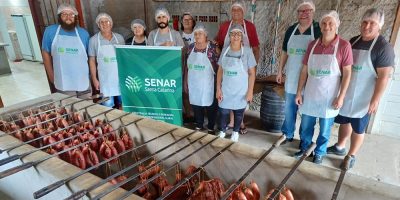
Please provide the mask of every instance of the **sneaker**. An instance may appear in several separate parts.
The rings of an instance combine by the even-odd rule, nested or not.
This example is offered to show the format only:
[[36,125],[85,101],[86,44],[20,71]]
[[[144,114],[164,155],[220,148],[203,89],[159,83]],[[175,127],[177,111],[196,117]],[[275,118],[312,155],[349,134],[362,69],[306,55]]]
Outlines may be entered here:
[[199,131],[203,129],[199,127],[195,127],[195,130]]
[[237,132],[232,132],[231,139],[233,142],[238,142],[239,137],[239,133]]
[[339,149],[336,144],[332,146],[327,148],[327,154],[333,154],[337,155],[342,156],[346,155],[346,150],[345,148]]
[[301,150],[297,152],[296,152],[293,157],[296,159],[300,159],[303,155],[305,152]]
[[354,165],[355,161],[355,156],[353,155],[346,155],[343,161],[340,166],[341,169],[343,170],[347,170],[351,169]]
[[218,137],[223,138],[225,138],[225,134],[226,136],[225,132],[221,131],[220,131],[218,135]]
[[279,145],[284,145],[285,144],[293,141],[293,138],[287,138]]
[[[300,151],[295,153],[293,157],[297,159],[300,159],[303,155],[305,152],[305,151],[300,150]],[[312,151],[311,154],[307,157],[313,157],[314,153]]]
[[207,132],[208,134],[215,135],[215,131],[211,129],[208,129]]
[[317,155],[318,154],[314,155],[313,162],[313,163],[318,164],[322,164],[323,158],[325,156]]

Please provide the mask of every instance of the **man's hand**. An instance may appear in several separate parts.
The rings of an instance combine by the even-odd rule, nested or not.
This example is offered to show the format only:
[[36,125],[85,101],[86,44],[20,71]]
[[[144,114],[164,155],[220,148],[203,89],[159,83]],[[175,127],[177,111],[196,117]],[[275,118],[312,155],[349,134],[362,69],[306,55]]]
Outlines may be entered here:
[[276,77],[276,82],[279,84],[283,83],[282,82],[282,72],[280,71],[278,71],[278,73]]
[[301,95],[302,94],[297,94],[295,98],[295,101],[296,105],[300,106],[301,105],[303,104],[303,99]]
[[248,91],[246,95],[246,101],[250,103],[251,101],[252,103],[253,97],[253,92],[252,91]]
[[100,90],[100,84],[98,80],[96,79],[97,80],[93,80],[93,83],[95,90]]
[[371,100],[370,104],[369,105],[368,114],[375,114],[377,111],[379,105],[379,101],[375,100]]

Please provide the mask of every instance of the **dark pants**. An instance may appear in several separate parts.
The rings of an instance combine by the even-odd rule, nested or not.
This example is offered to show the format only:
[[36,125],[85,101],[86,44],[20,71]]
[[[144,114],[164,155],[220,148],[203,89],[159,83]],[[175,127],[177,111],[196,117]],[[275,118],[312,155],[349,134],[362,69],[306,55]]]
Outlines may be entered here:
[[[219,108],[220,117],[219,130],[221,131],[225,131],[230,117],[230,113],[231,109],[229,109]],[[234,114],[234,124],[233,131],[235,132],[239,132],[241,123],[243,119],[244,115],[245,108],[241,109],[235,110],[232,110]]]
[[213,102],[210,106],[203,106],[191,105],[194,113],[195,123],[196,123],[196,127],[201,129],[203,128],[205,112],[205,109],[207,113],[208,123],[207,128],[210,130],[214,130],[218,108],[217,100],[215,98]]

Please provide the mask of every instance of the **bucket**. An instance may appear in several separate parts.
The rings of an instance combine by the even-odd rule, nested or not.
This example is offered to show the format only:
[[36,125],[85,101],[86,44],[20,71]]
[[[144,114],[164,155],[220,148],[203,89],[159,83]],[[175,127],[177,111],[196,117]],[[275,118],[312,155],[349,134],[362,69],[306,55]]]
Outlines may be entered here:
[[270,84],[265,86],[261,97],[261,101],[260,116],[264,129],[269,132],[277,133],[281,133],[281,129],[284,119],[284,110],[285,104],[284,91],[284,87],[279,85],[274,84]]

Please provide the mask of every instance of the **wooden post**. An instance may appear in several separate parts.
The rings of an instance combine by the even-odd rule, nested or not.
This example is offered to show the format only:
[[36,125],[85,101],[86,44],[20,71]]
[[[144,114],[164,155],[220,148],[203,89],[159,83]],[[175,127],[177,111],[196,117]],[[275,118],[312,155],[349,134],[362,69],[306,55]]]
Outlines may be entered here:
[[391,42],[392,46],[394,46],[396,41],[399,30],[400,24],[400,2],[397,7],[396,16],[392,27],[392,31],[390,39],[390,44]]

